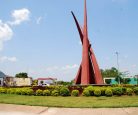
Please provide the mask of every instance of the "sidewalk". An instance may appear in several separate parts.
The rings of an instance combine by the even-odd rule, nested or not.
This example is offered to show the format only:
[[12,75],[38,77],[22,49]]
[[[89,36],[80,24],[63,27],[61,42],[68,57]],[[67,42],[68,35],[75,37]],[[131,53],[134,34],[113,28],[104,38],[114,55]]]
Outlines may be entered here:
[[78,108],[50,108],[46,107],[30,106],[19,105],[5,104],[0,104],[0,115],[138,115],[138,108],[97,108],[99,109],[93,108],[86,108],[82,109]]

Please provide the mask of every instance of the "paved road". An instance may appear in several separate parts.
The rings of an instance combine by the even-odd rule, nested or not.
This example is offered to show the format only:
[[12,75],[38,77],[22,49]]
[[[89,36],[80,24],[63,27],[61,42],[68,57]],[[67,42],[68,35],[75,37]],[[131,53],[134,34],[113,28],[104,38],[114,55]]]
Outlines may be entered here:
[[0,115],[138,115],[138,108],[104,108],[96,109],[92,108],[88,109],[70,108],[51,108],[45,107],[29,106],[20,105],[4,104],[0,104]]

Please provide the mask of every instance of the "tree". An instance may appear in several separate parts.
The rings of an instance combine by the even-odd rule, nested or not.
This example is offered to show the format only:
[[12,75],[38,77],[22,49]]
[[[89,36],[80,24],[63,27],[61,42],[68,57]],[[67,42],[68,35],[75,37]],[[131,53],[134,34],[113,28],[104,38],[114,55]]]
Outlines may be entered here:
[[103,78],[108,77],[114,78],[118,76],[120,73],[115,67],[110,68],[112,69],[107,69],[103,70],[102,68],[101,73],[103,77]]
[[17,78],[28,78],[28,74],[23,72],[19,73],[14,76]]
[[131,80],[130,78],[124,78],[123,81],[124,84],[129,84]]
[[32,85],[37,86],[38,84],[38,80],[33,80],[33,81]]

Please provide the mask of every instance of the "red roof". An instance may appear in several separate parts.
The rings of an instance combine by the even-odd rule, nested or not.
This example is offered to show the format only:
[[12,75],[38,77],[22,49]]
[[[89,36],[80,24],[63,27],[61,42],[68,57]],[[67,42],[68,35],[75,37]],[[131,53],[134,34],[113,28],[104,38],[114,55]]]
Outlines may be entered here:
[[55,78],[39,78],[36,80],[58,80]]

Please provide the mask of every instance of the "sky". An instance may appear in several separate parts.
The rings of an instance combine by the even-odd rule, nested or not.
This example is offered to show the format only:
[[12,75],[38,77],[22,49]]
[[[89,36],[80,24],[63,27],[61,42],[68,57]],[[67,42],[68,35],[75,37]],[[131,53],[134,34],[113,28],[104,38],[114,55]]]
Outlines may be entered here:
[[[70,11],[74,12],[80,24],[83,25],[84,0],[0,0],[0,70],[4,72],[5,74],[13,76],[17,73],[22,72],[27,72],[29,76],[34,78],[45,77],[55,77],[61,80],[69,81],[75,78],[79,66],[81,61],[82,51],[82,47],[77,29]],[[114,52],[119,52],[119,69],[122,73],[127,71],[130,75],[138,74],[138,52],[137,54],[138,46],[138,4],[138,0],[87,0],[88,18],[88,26],[89,38],[96,56],[99,65],[101,69],[107,69],[113,67],[117,67],[117,56]]]

